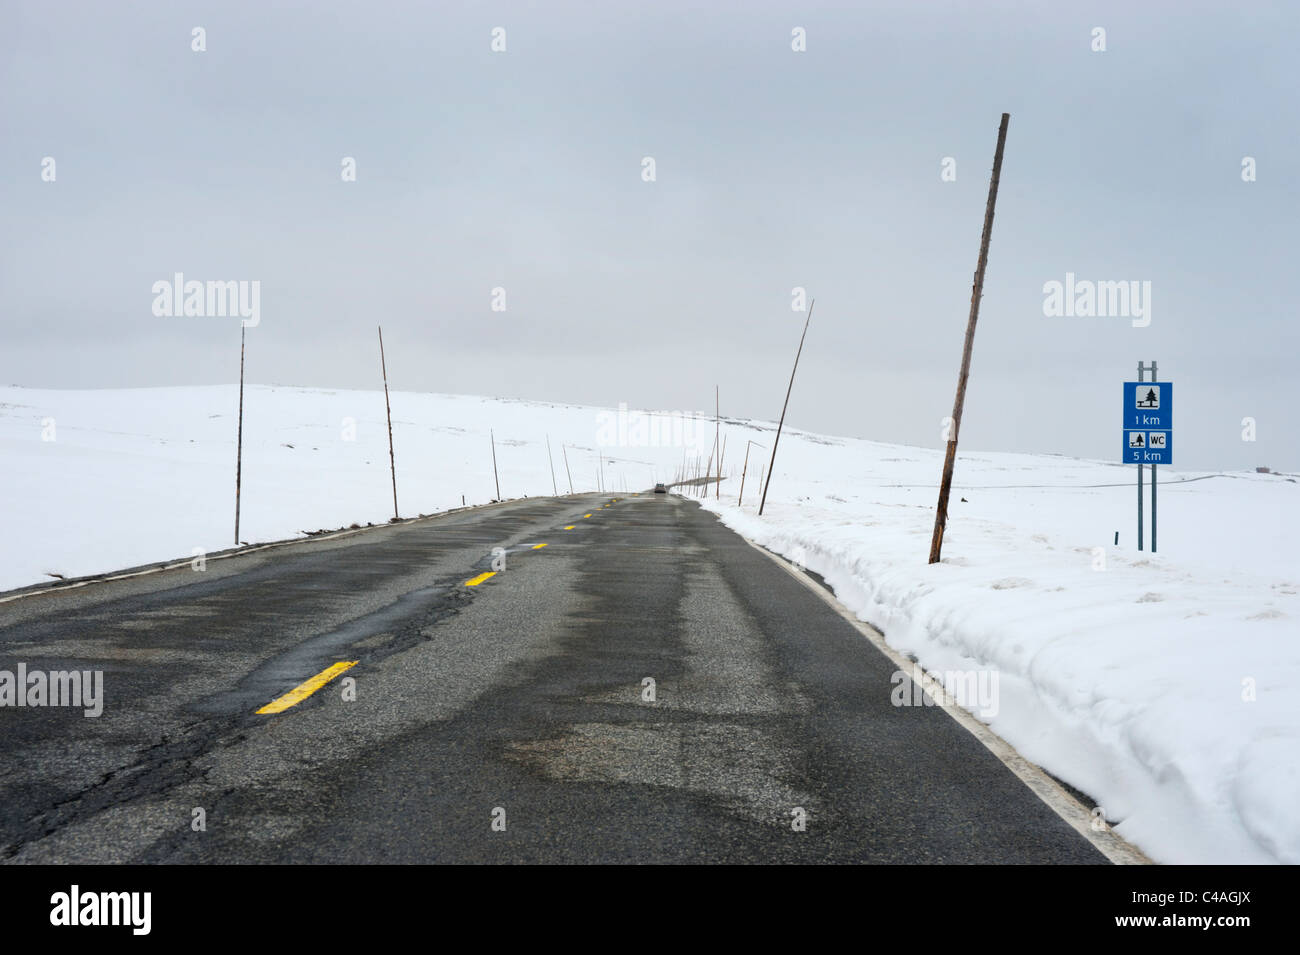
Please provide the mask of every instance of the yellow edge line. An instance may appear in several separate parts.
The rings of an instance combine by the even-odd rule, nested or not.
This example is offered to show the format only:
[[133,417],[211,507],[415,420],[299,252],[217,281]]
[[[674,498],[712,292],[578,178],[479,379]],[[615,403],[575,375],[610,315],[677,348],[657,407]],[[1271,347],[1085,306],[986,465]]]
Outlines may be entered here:
[[477,586],[491,577],[497,572],[489,571],[476,576],[464,582],[466,586]]
[[539,549],[549,545],[545,542],[534,545],[533,549]]
[[292,689],[287,693],[257,710],[256,714],[272,714],[281,712],[295,705],[308,697],[341,673],[355,666],[358,661],[340,661]]

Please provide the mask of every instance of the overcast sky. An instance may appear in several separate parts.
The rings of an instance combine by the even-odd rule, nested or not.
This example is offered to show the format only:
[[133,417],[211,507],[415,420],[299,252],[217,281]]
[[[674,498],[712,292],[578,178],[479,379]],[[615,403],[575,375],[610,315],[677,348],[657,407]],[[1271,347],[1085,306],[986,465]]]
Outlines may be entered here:
[[[802,428],[936,447],[951,408],[1000,113],[1012,114],[962,436],[962,449],[1047,451],[1118,460],[1122,385],[1146,359],[1177,385],[1174,444],[1178,468],[1300,467],[1296,374],[1300,131],[1299,7],[1294,3],[698,2],[121,3],[6,0],[0,11],[0,323],[0,382],[34,387],[85,388],[227,383],[238,379],[239,318],[155,316],[153,284],[181,271],[187,279],[260,281],[260,324],[248,330],[249,381],[344,388],[380,387],[376,324],[383,324],[392,388],[668,409],[711,409],[717,383],[724,413],[776,419],[803,319],[790,305],[796,285],[817,299],[787,421]],[[1149,325],[1129,317],[1045,316],[1044,283],[1085,280],[1150,282]],[[1257,420],[1258,441],[1242,441],[1244,417]],[[343,157],[356,158],[356,182],[342,180]],[[1243,157],[1255,159],[1256,182],[1242,181]],[[493,288],[506,289],[506,311],[492,311]],[[492,51],[493,28],[505,28],[505,52]],[[944,157],[955,159],[956,181],[942,181]],[[794,29],[806,30],[806,52],[792,50]],[[194,27],[205,30],[206,51],[192,50]],[[654,157],[656,181],[643,180],[643,158]]]

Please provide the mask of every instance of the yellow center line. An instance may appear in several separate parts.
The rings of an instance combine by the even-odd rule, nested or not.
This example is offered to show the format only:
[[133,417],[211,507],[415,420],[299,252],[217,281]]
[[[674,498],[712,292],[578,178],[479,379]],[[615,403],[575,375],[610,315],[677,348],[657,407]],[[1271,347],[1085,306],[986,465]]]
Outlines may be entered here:
[[494,571],[489,571],[478,575],[464,582],[466,586],[477,586],[496,574]]
[[338,675],[356,665],[358,661],[340,661],[292,689],[287,693],[257,710],[256,714],[273,714],[281,712],[295,705],[315,692]]
[[586,513],[588,514],[584,514],[584,520],[585,518],[589,518],[591,517],[591,513]]
[[568,525],[563,528],[563,529],[568,530],[575,529],[573,528],[577,525]]
[[540,549],[549,545],[545,542],[534,545],[533,549]]

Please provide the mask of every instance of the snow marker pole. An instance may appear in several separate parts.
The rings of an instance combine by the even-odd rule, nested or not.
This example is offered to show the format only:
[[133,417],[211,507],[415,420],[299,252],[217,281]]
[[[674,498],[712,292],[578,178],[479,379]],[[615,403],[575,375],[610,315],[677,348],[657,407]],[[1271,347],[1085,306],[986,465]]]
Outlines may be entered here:
[[929,560],[930,565],[940,561],[960,425],[970,367],[974,336],[982,293],[1007,130],[1009,122],[1009,113],[1002,113],[976,270],[972,290],[971,303],[953,412],[950,437],[947,444]]
[[793,383],[800,355],[815,303],[815,298],[809,302],[809,308],[791,376],[772,451],[771,461],[768,468],[768,478],[767,485],[764,485],[758,514],[762,515],[765,504],[766,496],[771,477],[774,471],[774,462]]
[[382,327],[378,327],[381,353],[381,367],[384,384],[388,432],[390,448],[390,465],[392,476],[392,482],[394,509],[394,520],[399,519],[395,471],[395,463],[391,419],[391,410],[386,372],[386,364],[382,339]]
[[496,489],[496,497],[497,501],[501,501],[501,496],[499,488],[499,480],[495,450],[494,432],[490,428],[490,435],[494,473],[494,478]]
[[546,437],[547,442],[548,458],[553,484],[553,494],[558,497],[558,489],[556,483],[555,473],[551,448],[549,441],[549,433]]

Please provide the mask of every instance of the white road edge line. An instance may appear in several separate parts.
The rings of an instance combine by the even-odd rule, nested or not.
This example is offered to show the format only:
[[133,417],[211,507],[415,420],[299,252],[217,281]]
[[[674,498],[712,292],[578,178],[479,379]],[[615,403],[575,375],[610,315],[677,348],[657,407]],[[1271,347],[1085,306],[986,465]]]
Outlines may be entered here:
[[[1152,865],[1154,861],[1108,828],[1098,831],[1093,829],[1090,810],[1039,767],[1027,760],[1008,743],[957,703],[943,688],[940,681],[931,693],[943,710],[978,740],[1052,810],[1112,863],[1119,865]],[[906,675],[910,683],[919,665],[900,653],[886,642],[882,633],[859,619],[823,587],[776,554],[745,538],[749,545],[770,559],[813,592],[855,628]]]

